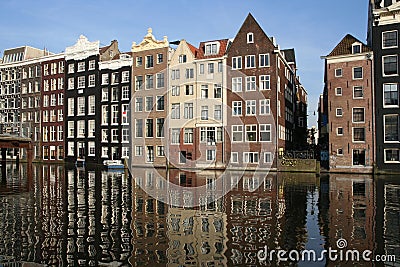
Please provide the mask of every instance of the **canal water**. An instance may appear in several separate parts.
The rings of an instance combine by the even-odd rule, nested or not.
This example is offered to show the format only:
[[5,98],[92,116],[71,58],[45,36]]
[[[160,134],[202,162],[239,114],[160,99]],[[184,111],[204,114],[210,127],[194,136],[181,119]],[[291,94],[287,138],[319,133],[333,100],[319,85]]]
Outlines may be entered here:
[[[210,197],[217,188],[208,183],[220,175],[217,171],[194,173],[188,172],[145,169],[134,169],[131,177],[128,173],[108,172],[93,168],[79,169],[62,165],[23,165],[7,164],[1,173],[0,194],[0,266],[7,262],[28,262],[51,266],[400,266],[400,177],[338,174],[324,175],[285,173],[258,173],[246,172],[239,175],[229,175],[225,182],[232,183],[233,188],[222,197],[198,207],[177,207],[150,196],[146,193],[146,188],[162,184],[157,177],[180,181],[186,187],[192,187],[203,180],[208,184],[205,197]],[[359,251],[359,261],[352,259],[348,251]],[[377,256],[387,262],[367,262]],[[310,252],[308,259],[304,251]]]

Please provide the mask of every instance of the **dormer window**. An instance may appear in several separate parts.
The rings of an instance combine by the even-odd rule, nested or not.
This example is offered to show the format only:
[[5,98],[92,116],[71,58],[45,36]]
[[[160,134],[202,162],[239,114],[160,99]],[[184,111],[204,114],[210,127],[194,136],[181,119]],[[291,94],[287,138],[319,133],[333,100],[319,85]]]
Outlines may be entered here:
[[250,33],[247,34],[247,43],[254,43],[254,34],[250,32]]
[[358,43],[354,43],[352,46],[352,54],[356,54],[361,53],[361,44]]
[[205,55],[210,55],[217,54],[219,49],[219,43],[207,43],[205,46]]

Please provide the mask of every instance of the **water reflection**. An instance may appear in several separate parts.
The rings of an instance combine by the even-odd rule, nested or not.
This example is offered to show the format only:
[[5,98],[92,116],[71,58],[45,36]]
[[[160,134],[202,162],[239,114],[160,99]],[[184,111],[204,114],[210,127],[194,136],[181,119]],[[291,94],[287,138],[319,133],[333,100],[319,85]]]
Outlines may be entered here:
[[[79,169],[66,167],[62,165],[34,165],[29,169],[23,164],[18,166],[9,164],[2,171],[0,190],[0,265],[3,256],[11,257],[16,261],[34,262],[54,266],[97,266],[101,265],[126,266],[190,266],[287,266],[295,264],[301,266],[354,266],[349,262],[333,262],[325,258],[318,263],[296,262],[259,261],[257,251],[266,246],[270,249],[298,250],[313,249],[318,253],[329,247],[336,248],[336,242],[340,237],[347,240],[349,249],[372,250],[378,254],[395,254],[400,265],[400,183],[396,178],[384,177],[374,179],[367,175],[334,175],[318,177],[312,174],[270,173],[229,173],[222,186],[234,187],[225,196],[214,201],[208,201],[222,188],[212,182],[221,174],[215,171],[197,174],[175,170],[168,173],[164,170],[136,169],[132,180],[127,173],[107,172],[94,168]],[[187,187],[207,184],[205,193],[201,195],[189,195],[184,191],[168,195],[172,200],[170,205],[149,196],[141,189],[146,187],[165,191],[165,177]],[[178,204],[188,205],[197,201],[208,204],[195,208],[178,208]],[[364,262],[359,266],[370,266]]]

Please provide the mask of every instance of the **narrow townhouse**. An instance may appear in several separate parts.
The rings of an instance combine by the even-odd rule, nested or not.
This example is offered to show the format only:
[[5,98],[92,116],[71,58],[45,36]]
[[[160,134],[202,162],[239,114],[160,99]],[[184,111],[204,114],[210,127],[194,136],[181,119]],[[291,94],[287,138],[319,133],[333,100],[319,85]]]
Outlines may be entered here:
[[227,123],[227,95],[226,84],[227,74],[226,50],[229,43],[229,39],[221,39],[201,42],[198,51],[195,62],[196,66],[196,83],[195,92],[197,100],[195,104],[196,108],[196,127],[195,131],[196,135],[196,151],[200,152],[197,158],[197,168],[220,168],[225,167],[226,159],[226,151],[224,134]]
[[376,172],[382,173],[387,172],[398,172],[400,169],[400,122],[399,85],[400,81],[399,60],[400,47],[399,44],[400,20],[400,3],[394,0],[376,1],[371,0],[370,5],[368,27],[368,45],[372,48],[374,55],[374,87],[375,100],[374,104],[375,110],[376,153]]
[[373,86],[372,73],[373,69],[372,52],[370,48],[348,33],[325,58],[325,79],[324,96],[326,96],[326,105],[325,110],[327,115],[328,135],[329,165],[329,170],[337,172],[347,172],[351,171],[364,172],[372,172],[374,163],[374,145],[373,140],[374,136],[373,119]]
[[[98,102],[101,103],[101,118],[95,122],[97,129],[101,129],[99,146],[101,144],[101,158],[103,161],[108,160],[124,160],[129,158],[130,154],[131,133],[129,123],[130,119],[129,114],[130,110],[131,92],[131,84],[132,58],[130,53],[117,53],[112,59],[99,62],[99,67],[101,82],[101,97]],[[116,41],[112,42],[115,46]]]
[[132,73],[132,84],[134,88],[134,92],[132,92],[131,113],[132,152],[131,155],[131,165],[138,166],[149,166],[166,167],[167,162],[166,153],[166,148],[168,140],[165,135],[169,134],[165,125],[168,115],[168,99],[167,95],[168,85],[168,74],[167,69],[172,50],[169,46],[168,40],[166,36],[161,40],[156,40],[150,27],[147,34],[139,44],[133,42],[131,50],[133,60]]
[[251,14],[249,14],[227,50],[227,63],[229,67],[227,79],[227,101],[228,107],[227,118],[226,151],[230,151],[228,168],[276,168],[276,152],[282,153],[293,148],[294,121],[295,71],[290,65],[285,57],[285,51],[280,49],[275,43],[275,39],[267,36]]
[[40,107],[40,111],[38,115],[42,114],[41,116],[37,117],[35,112],[35,120],[42,118],[41,119],[41,138],[42,160],[45,161],[63,161],[64,157],[64,151],[65,147],[64,142],[64,111],[65,71],[65,58],[63,53],[45,57],[41,63],[42,77],[40,92],[41,92],[41,96],[35,102],[41,103]]
[[198,155],[200,151],[196,150],[196,138],[197,134],[195,131],[198,114],[196,108],[198,97],[195,90],[196,86],[195,64],[194,62],[198,49],[185,40],[181,40],[175,50],[171,57],[168,69],[169,74],[168,107],[168,130],[170,143],[168,141],[168,162],[171,166],[179,168],[180,167],[191,168],[195,167],[198,159]]
[[99,73],[99,61],[106,61],[112,59],[115,55],[119,53],[117,41],[113,41],[109,46],[101,47],[99,41],[90,42],[85,36],[81,35],[76,44],[65,49],[65,66],[66,70],[65,77],[66,87],[65,92],[64,119],[66,151],[65,152],[65,160],[68,162],[74,162],[79,164],[92,163],[102,163],[101,138],[101,133],[97,124],[99,122],[109,115],[109,111],[103,113],[101,102],[101,91]]

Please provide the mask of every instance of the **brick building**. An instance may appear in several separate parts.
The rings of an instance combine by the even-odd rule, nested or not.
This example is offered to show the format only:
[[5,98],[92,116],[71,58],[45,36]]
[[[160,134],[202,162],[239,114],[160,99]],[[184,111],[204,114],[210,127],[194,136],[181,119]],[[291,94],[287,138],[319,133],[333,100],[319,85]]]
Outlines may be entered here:
[[329,168],[336,172],[347,171],[372,172],[374,161],[373,97],[372,64],[372,52],[370,48],[348,33],[339,43],[325,59],[325,82],[324,93],[327,103],[324,112],[327,116],[328,129]]

